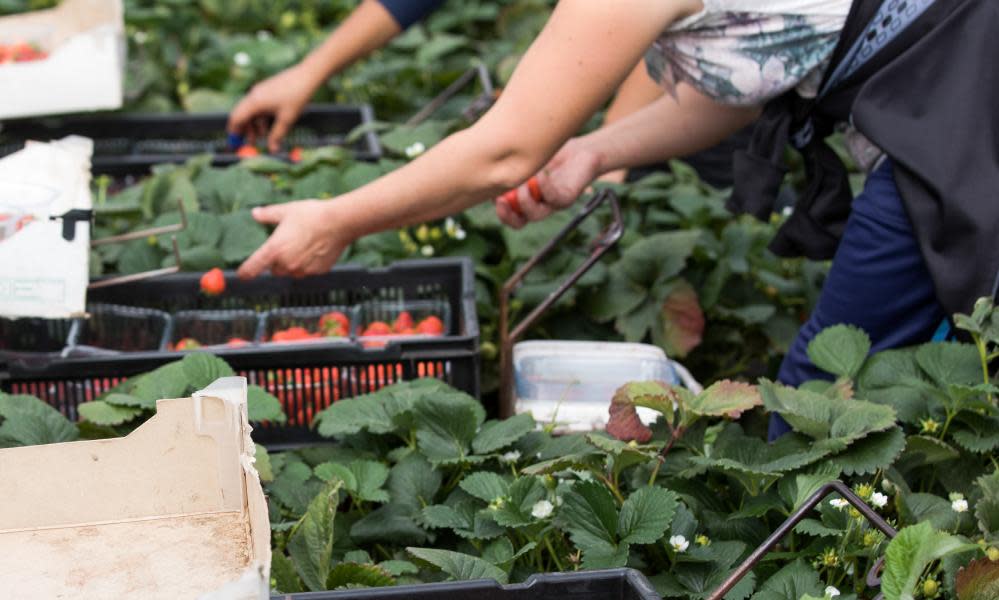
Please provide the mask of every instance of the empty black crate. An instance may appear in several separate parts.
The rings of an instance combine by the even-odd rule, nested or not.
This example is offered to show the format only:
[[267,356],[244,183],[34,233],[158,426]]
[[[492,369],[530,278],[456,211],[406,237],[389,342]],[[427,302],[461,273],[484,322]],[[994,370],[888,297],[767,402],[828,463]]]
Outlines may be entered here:
[[[225,359],[240,374],[279,397],[289,418],[286,425],[256,424],[254,439],[275,448],[320,440],[308,427],[316,413],[339,399],[361,395],[399,381],[432,375],[478,398],[480,390],[478,345],[479,329],[475,307],[474,268],[467,258],[403,261],[379,270],[343,265],[323,275],[300,279],[265,277],[243,282],[228,272],[226,293],[214,298],[199,293],[199,274],[186,273],[90,291],[90,301],[156,309],[173,314],[189,310],[251,309],[258,313],[282,307],[347,306],[373,301],[438,300],[448,303],[451,318],[450,330],[442,337],[392,339],[384,348],[364,348],[360,342],[329,341],[306,344],[261,344],[235,348],[210,348],[211,352]],[[0,366],[0,387],[6,391],[36,395],[74,419],[78,404],[93,399],[128,377],[184,357],[182,352],[161,351],[78,357],[48,357],[44,362],[10,359]]]
[[379,588],[293,594],[288,595],[274,594],[270,600],[464,600],[468,598],[479,600],[660,600],[646,577],[631,568],[599,571],[534,575],[524,583],[502,586],[491,580],[413,585]]
[[[158,114],[124,113],[100,116],[86,115],[5,121],[0,129],[0,157],[19,150],[27,139],[46,141],[72,135],[81,135],[94,139],[93,173],[117,176],[142,175],[158,164],[184,161],[198,154],[214,153],[213,165],[220,166],[234,164],[240,160],[228,145],[226,130],[228,113]],[[284,148],[345,145],[347,134],[356,127],[372,122],[373,114],[369,106],[311,105],[304,112],[286,139]],[[382,155],[377,135],[369,131],[350,147],[360,160],[378,160]]]

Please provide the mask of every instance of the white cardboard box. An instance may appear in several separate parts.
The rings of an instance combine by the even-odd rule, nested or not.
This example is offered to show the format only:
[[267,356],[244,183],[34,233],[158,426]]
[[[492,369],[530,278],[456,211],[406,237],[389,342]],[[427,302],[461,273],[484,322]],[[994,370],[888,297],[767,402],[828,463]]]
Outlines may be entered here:
[[254,448],[247,419],[245,378],[223,378],[189,398],[159,400],[156,415],[125,438],[76,442],[0,450],[0,479],[5,482],[0,502],[0,585],[4,598],[99,600],[118,598],[186,600],[260,600],[269,597],[270,535],[267,505],[254,464]]
[[124,33],[123,9],[121,0],[66,0],[56,8],[0,18],[0,43],[9,44],[24,42],[37,43],[50,55],[42,60],[0,65],[0,119],[87,111],[116,109],[122,106],[126,48]]
[[[76,136],[49,143],[28,142],[25,148],[0,160],[0,229],[0,317],[23,317],[64,318],[83,315],[89,278],[90,223],[77,221],[72,241],[63,237],[63,222],[49,217],[63,215],[72,209],[90,210],[92,203],[90,188],[90,163],[93,147],[92,140]],[[19,228],[10,227],[17,222]]]

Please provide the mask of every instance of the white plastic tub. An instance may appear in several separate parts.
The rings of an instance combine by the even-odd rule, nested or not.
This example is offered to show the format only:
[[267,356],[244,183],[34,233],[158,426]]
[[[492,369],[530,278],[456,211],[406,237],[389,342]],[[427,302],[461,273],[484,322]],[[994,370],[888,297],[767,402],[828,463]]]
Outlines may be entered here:
[[[660,347],[642,344],[561,341],[532,341],[516,344],[513,353],[516,405],[516,413],[531,412],[539,422],[556,424],[556,431],[586,431],[604,428],[608,419],[608,407],[616,390],[628,382],[657,380],[672,384],[696,385],[684,368],[669,360]],[[653,423],[658,413],[639,407],[639,414],[645,423]]]

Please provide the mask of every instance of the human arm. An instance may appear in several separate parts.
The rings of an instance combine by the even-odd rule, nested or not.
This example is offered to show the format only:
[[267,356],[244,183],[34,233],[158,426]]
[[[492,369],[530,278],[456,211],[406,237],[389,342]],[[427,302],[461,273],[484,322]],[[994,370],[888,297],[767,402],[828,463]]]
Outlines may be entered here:
[[504,202],[497,202],[497,214],[504,223],[519,228],[528,222],[543,219],[554,211],[569,207],[596,178],[607,172],[654,163],[694,153],[712,147],[758,118],[760,107],[740,107],[720,104],[703,95],[687,84],[678,84],[676,97],[665,95],[642,109],[587,135],[570,140],[536,177],[543,197],[541,202],[532,199],[525,184],[518,188],[519,214]]
[[[643,59],[635,67],[628,77],[620,87],[605,114],[602,126],[611,124],[645,107],[664,95],[664,89],[649,76]],[[619,169],[601,175],[600,180],[605,182],[620,183],[624,181],[627,175],[627,169]]]
[[494,107],[473,126],[449,137],[413,162],[361,188],[327,202],[307,202],[256,210],[258,220],[279,225],[272,236],[240,269],[241,276],[254,277],[270,267],[274,273],[298,275],[326,271],[350,241],[373,232],[444,217],[466,209],[524,181],[548,161],[558,148],[603,104],[657,36],[674,21],[700,9],[698,0],[619,0],[613,3],[570,0],[558,4],[541,35],[529,50]]
[[[277,152],[282,141],[310,99],[327,79],[385,45],[413,21],[426,14],[441,4],[441,0],[365,0],[325,40],[299,63],[255,85],[231,112],[227,127],[230,132],[244,134],[251,144],[258,137],[267,136],[269,151]],[[274,120],[268,133],[262,117],[272,116]]]

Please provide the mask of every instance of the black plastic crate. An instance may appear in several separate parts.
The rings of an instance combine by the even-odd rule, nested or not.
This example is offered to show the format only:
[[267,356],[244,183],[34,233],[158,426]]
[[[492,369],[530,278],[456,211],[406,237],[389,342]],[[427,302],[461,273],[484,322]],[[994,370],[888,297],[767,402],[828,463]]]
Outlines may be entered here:
[[272,595],[271,600],[464,600],[471,598],[478,600],[656,600],[660,599],[647,579],[640,572],[630,569],[613,569],[613,570],[535,575],[522,584],[501,585],[492,580],[483,580],[336,591]]
[[[213,112],[192,114],[120,113],[109,115],[88,115],[4,121],[0,126],[0,158],[22,148],[26,140],[48,141],[71,135],[81,135],[94,139],[93,173],[117,176],[144,175],[156,164],[184,161],[198,154],[214,153],[213,164],[219,166],[234,164],[240,160],[229,146],[226,131],[228,113]],[[354,128],[374,121],[371,106],[309,105],[283,143],[286,149],[295,147],[344,146],[347,136]],[[378,160],[383,155],[377,135],[369,131],[350,147],[359,160]]]
[[[252,310],[259,313],[282,307],[351,306],[373,301],[436,300],[447,303],[451,316],[450,330],[442,337],[402,338],[390,341],[384,348],[364,348],[359,341],[298,344],[256,344],[238,348],[216,347],[205,349],[227,360],[238,373],[280,398],[288,416],[287,425],[255,424],[255,440],[276,448],[320,440],[307,426],[316,413],[339,399],[361,395],[396,382],[427,376],[434,376],[478,398],[480,391],[479,327],[475,307],[474,268],[467,258],[404,261],[379,270],[352,266],[337,267],[327,274],[301,279],[265,277],[243,282],[228,272],[226,294],[211,298],[199,293],[200,274],[186,273],[90,291],[92,303],[127,304],[174,314],[191,310]],[[184,352],[163,351],[63,357],[46,355],[29,360],[0,353],[0,389],[38,396],[75,420],[79,403],[89,401],[127,378],[183,357]]]

